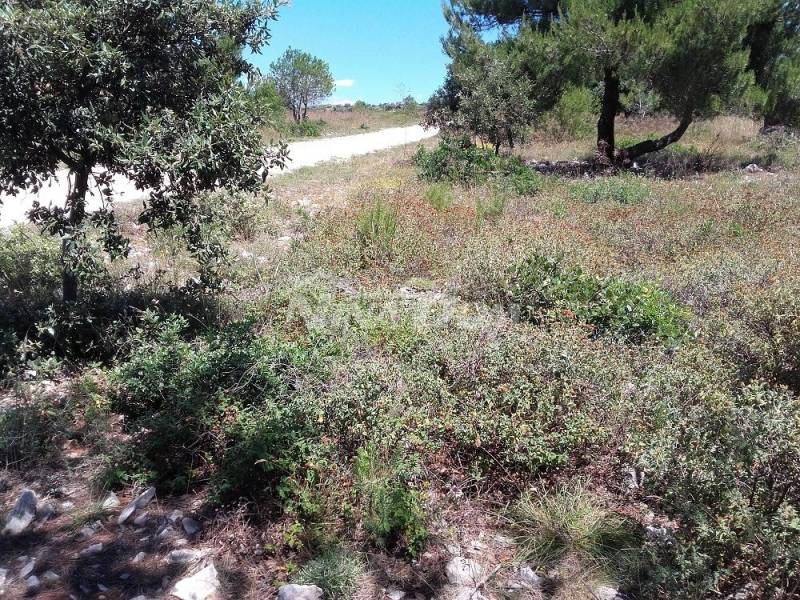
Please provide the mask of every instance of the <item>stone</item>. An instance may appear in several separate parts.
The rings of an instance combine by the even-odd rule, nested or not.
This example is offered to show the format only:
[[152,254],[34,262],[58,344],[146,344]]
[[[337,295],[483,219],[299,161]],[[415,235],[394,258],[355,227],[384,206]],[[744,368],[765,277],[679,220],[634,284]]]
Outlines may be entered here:
[[173,550],[168,553],[165,560],[171,564],[185,564],[197,561],[204,557],[208,553],[202,550],[182,549]]
[[35,569],[36,565],[36,559],[31,559],[20,569],[19,576],[20,579],[24,579],[31,575]]
[[22,492],[15,505],[9,513],[2,533],[13,536],[18,535],[24,531],[32,522],[36,516],[37,500],[36,494],[31,490],[26,489]]
[[214,595],[219,590],[220,584],[217,571],[214,565],[211,564],[190,577],[178,581],[172,590],[171,594],[182,600],[205,600]]
[[448,562],[445,569],[446,575],[449,582],[454,585],[461,586],[473,586],[478,584],[483,576],[484,570],[480,564],[473,560],[460,557],[455,557]]
[[103,543],[98,543],[89,546],[80,551],[78,557],[84,557],[96,555],[102,552],[104,547]]
[[396,589],[391,589],[386,591],[386,595],[389,600],[402,600],[408,595],[404,591]]
[[27,590],[29,594],[35,593],[39,589],[41,585],[40,579],[37,576],[33,575],[26,579]]
[[69,501],[65,501],[61,503],[61,510],[65,512],[72,510],[75,506],[74,502]]
[[143,514],[137,515],[133,521],[133,524],[137,527],[142,527],[146,526],[149,520],[149,512],[144,512]]
[[277,600],[322,600],[323,596],[323,590],[317,586],[311,585],[306,585],[288,584],[281,587],[278,592]]
[[150,487],[140,494],[123,509],[118,518],[118,524],[121,525],[125,523],[134,513],[138,509],[144,508],[156,497],[156,490],[154,487]]
[[174,524],[181,520],[183,516],[183,515],[182,511],[175,509],[168,518],[169,522],[173,524]]
[[763,169],[755,163],[751,163],[746,166],[744,170],[748,173],[758,173],[763,172]]
[[452,598],[452,600],[488,600],[485,596],[472,587],[459,587],[447,598]]
[[607,586],[600,586],[596,588],[592,592],[594,600],[621,600],[617,589]]
[[101,504],[101,508],[105,510],[110,510],[119,506],[120,506],[120,501],[116,495],[112,490],[106,497]]
[[517,585],[514,587],[523,587],[532,590],[541,589],[545,580],[536,574],[532,568],[528,566],[518,568],[511,583]]
[[58,574],[51,570],[49,570],[42,574],[41,578],[46,584],[51,585],[59,581],[60,577]]
[[181,522],[183,529],[188,536],[193,536],[199,533],[202,528],[199,522],[194,519],[186,517],[187,518],[183,518]]
[[8,579],[9,570],[4,568],[0,568],[0,592],[1,592]]
[[36,514],[36,519],[42,523],[47,521],[52,518],[56,514],[56,510],[53,504],[49,502],[47,502],[37,507]]
[[138,563],[144,560],[147,556],[145,552],[140,552],[132,559],[132,563]]

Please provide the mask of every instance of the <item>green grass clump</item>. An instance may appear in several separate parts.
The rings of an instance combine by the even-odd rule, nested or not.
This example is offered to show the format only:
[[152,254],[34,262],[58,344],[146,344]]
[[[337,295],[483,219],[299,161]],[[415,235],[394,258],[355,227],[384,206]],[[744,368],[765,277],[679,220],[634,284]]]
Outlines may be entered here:
[[424,195],[425,201],[438,211],[444,211],[451,207],[454,201],[453,191],[451,186],[445,183],[436,183],[428,188]]
[[647,200],[651,194],[649,187],[640,178],[629,176],[620,176],[616,177],[605,177],[577,183],[570,185],[571,193],[576,199],[592,204],[606,202],[613,202],[627,205],[638,204]]
[[320,556],[313,559],[301,567],[294,579],[296,583],[304,585],[315,585],[322,589],[326,600],[352,600],[359,587],[359,583],[366,573],[366,564],[362,557],[346,550],[337,548],[328,551]]
[[356,216],[356,237],[362,264],[373,262],[385,262],[390,260],[393,254],[394,243],[398,228],[398,213],[395,208],[379,199],[361,209]]
[[623,581],[635,571],[638,560],[638,549],[641,544],[635,524],[608,509],[581,481],[573,481],[540,494],[529,492],[522,496],[509,512],[507,519],[523,560],[531,561],[541,568],[549,569],[569,560],[577,561],[582,567],[597,574],[600,578],[610,578],[618,582]]

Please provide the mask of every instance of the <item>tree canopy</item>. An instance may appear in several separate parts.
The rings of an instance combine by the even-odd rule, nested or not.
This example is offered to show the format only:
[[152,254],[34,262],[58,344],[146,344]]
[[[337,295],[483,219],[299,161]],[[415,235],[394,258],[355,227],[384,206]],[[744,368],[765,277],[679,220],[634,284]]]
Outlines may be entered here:
[[292,112],[294,120],[298,122],[307,118],[308,107],[328,97],[334,89],[334,80],[328,64],[323,60],[305,52],[289,48],[283,55],[270,65],[270,76],[278,93]]
[[77,299],[80,258],[91,226],[101,225],[105,247],[113,256],[126,253],[126,245],[117,230],[110,204],[87,219],[86,196],[92,178],[109,198],[112,175],[123,174],[151,193],[140,219],[153,226],[183,223],[191,251],[202,256],[197,232],[204,215],[198,214],[193,194],[223,186],[235,189],[254,189],[262,183],[258,172],[282,163],[283,152],[265,149],[258,129],[263,118],[238,79],[252,69],[241,51],[258,52],[269,39],[268,22],[276,17],[276,0],[221,1],[209,0],[11,0],[0,8],[0,183],[0,190],[13,195],[20,189],[36,190],[63,165],[70,171],[71,188],[63,208],[36,206],[31,215],[35,223],[63,240],[64,300]]
[[[553,107],[565,90],[577,85],[595,89],[600,96],[597,130],[597,157],[608,163],[624,163],[678,141],[693,120],[713,114],[754,87],[755,81],[749,63],[748,33],[753,24],[764,18],[764,3],[748,0],[584,0],[580,2],[539,0],[452,0],[444,12],[450,23],[450,33],[444,45],[455,64],[475,64],[474,36],[488,28],[500,27],[502,32],[495,41],[481,42],[488,47],[512,49],[521,56],[521,71],[529,82],[532,103],[539,113]],[[624,108],[620,98],[633,86],[654,91],[660,100],[659,109],[675,117],[678,123],[674,131],[626,148],[617,148],[615,137],[615,118]]]

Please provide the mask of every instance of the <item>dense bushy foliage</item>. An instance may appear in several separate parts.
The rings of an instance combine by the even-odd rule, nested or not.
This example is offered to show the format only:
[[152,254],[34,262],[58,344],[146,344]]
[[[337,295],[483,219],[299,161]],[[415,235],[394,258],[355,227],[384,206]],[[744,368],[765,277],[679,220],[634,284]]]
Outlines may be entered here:
[[614,279],[602,279],[586,273],[579,267],[564,268],[559,262],[538,254],[516,266],[511,276],[507,299],[508,306],[524,319],[539,323],[551,319],[576,319],[590,325],[599,333],[609,332],[638,342],[652,336],[665,340],[676,340],[686,334],[688,321],[686,310],[678,305],[666,292],[649,285]]
[[425,180],[437,182],[443,181],[468,185],[475,185],[494,178],[502,178],[504,182],[508,182],[516,192],[522,195],[531,195],[537,191],[541,185],[541,178],[521,161],[518,157],[497,155],[487,150],[476,147],[467,140],[459,138],[444,138],[436,148],[428,150],[420,145],[413,159],[419,169],[420,177]]

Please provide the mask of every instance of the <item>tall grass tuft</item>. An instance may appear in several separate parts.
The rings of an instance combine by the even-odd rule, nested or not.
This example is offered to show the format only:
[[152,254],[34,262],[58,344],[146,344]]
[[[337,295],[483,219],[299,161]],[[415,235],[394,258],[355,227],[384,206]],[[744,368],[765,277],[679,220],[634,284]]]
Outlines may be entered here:
[[356,237],[363,265],[375,262],[387,262],[391,259],[394,249],[394,242],[398,227],[398,214],[395,208],[378,199],[360,210],[356,217]]
[[589,491],[583,481],[575,480],[539,495],[530,492],[522,496],[508,514],[508,521],[523,559],[534,563],[543,568],[551,568],[567,562],[577,562],[585,569],[596,573],[598,578],[610,578],[616,581],[624,581],[635,571],[638,561],[640,541],[633,523],[607,509],[596,495]]

